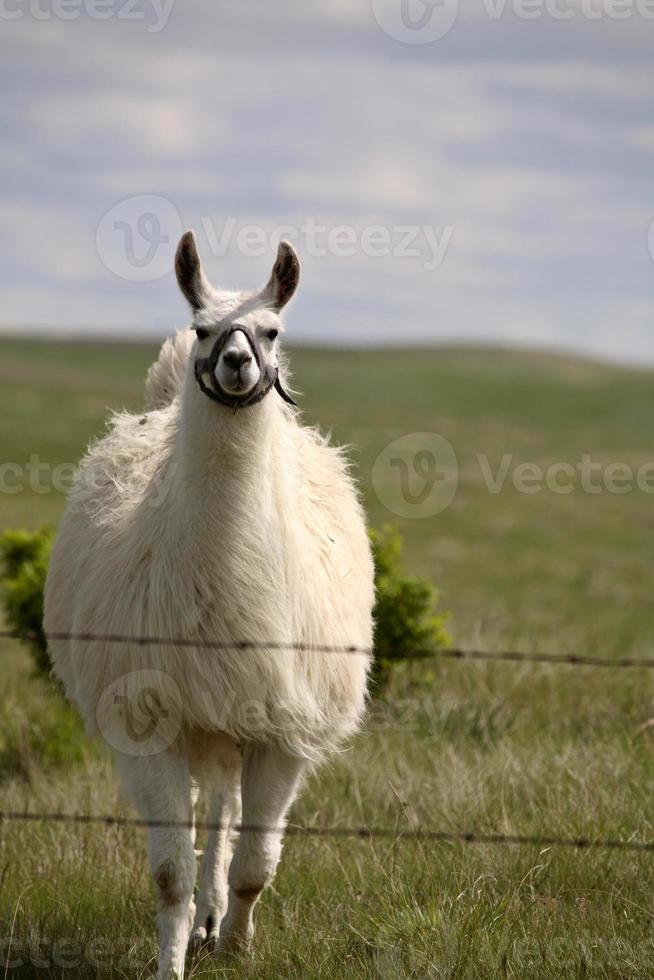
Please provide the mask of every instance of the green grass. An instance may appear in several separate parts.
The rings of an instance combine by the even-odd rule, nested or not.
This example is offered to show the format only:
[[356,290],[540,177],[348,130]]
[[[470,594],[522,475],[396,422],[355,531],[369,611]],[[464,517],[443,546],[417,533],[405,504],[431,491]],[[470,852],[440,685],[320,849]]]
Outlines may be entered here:
[[[455,642],[479,647],[654,656],[652,582],[654,511],[651,493],[585,494],[577,482],[571,494],[521,494],[510,481],[495,495],[485,487],[477,456],[486,453],[493,471],[507,452],[516,463],[578,462],[585,453],[604,465],[620,461],[635,467],[653,457],[654,373],[528,353],[448,349],[407,352],[295,351],[291,361],[307,418],[357,448],[352,454],[372,524],[396,519],[377,498],[371,476],[374,461],[387,443],[409,432],[438,432],[451,442],[459,462],[459,486],[451,506],[432,518],[399,520],[411,569],[431,577],[439,588]],[[247,961],[213,973],[206,962],[194,966],[195,977],[308,978],[644,978],[654,973],[654,946],[651,856],[630,853],[404,842],[289,838],[276,881],[258,907],[256,949]],[[391,693],[401,704],[375,708],[367,729],[340,758],[311,778],[292,814],[296,822],[418,827],[648,839],[654,836],[654,735],[638,730],[654,713],[652,672],[526,665],[446,663],[397,674]],[[0,824],[0,944],[10,940],[22,965],[7,970],[10,977],[146,977],[155,951],[153,903],[142,830],[71,826]],[[102,432],[107,407],[137,409],[152,346],[0,341],[0,441],[2,460],[25,464],[33,454],[51,465],[76,462],[87,439]],[[128,813],[107,756],[97,747],[60,765],[75,724],[56,691],[31,674],[26,653],[7,641],[1,647],[4,695],[0,713],[0,806]],[[0,493],[0,526],[55,524],[65,504],[61,493]]]

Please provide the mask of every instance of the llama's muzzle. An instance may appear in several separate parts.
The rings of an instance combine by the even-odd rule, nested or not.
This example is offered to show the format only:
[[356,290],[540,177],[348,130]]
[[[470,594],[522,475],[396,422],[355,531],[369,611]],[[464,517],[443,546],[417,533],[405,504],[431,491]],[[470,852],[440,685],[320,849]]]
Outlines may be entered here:
[[[260,344],[255,334],[245,324],[233,324],[219,334],[208,357],[195,359],[194,368],[195,377],[202,392],[214,401],[235,409],[248,407],[259,402],[274,388],[287,403],[296,405],[293,399],[284,389],[280,381],[277,368],[265,363]],[[217,380],[216,370],[220,356],[230,337],[237,331],[242,332],[246,337],[259,370],[259,379],[254,387],[244,395],[239,395],[225,391]],[[210,384],[205,383],[204,378],[207,374],[211,380]]]

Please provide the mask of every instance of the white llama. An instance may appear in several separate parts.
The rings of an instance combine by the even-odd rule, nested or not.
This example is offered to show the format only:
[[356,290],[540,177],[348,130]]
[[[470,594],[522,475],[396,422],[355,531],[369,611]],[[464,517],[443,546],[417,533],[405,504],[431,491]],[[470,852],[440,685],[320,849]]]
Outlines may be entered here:
[[[213,288],[204,277],[192,232],[181,238],[176,257],[177,280],[193,311],[192,327],[165,343],[146,380],[146,416],[116,414],[107,435],[87,451],[55,544],[45,591],[45,631],[157,637],[171,642],[149,644],[53,639],[49,647],[55,670],[93,735],[99,731],[116,750],[119,769],[144,818],[164,823],[191,822],[199,786],[208,792],[208,819],[222,828],[210,833],[202,864],[196,909],[193,897],[196,872],[193,831],[182,826],[149,827],[149,854],[157,895],[159,936],[158,978],[183,978],[186,947],[207,945],[217,953],[246,946],[253,933],[253,907],[278,865],[284,820],[307,768],[320,760],[356,728],[364,707],[368,657],[359,653],[320,653],[311,646],[372,645],[373,570],[362,511],[342,453],[298,421],[279,374],[279,312],[292,296],[299,277],[298,258],[289,243],[281,242],[269,282],[257,293],[228,292]],[[243,827],[268,827],[271,831],[242,830],[230,861],[230,828],[242,821]],[[220,650],[193,646],[192,640],[219,642]]]

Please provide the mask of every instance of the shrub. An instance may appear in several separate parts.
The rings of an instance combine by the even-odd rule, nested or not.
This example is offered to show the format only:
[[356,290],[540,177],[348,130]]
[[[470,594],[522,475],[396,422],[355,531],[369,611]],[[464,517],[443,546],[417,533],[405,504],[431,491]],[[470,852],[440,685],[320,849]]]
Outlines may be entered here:
[[396,529],[386,525],[381,531],[373,529],[369,532],[373,548],[376,588],[374,657],[371,681],[373,693],[380,694],[387,688],[393,666],[420,651],[426,655],[452,642],[444,626],[449,615],[437,611],[438,593],[428,581],[405,573],[402,564],[402,538]]
[[32,779],[34,774],[40,771],[74,765],[97,755],[97,748],[85,735],[83,722],[73,707],[64,701],[50,681],[34,678],[32,690],[28,699],[16,697],[20,689],[15,692],[9,704],[3,704],[0,714],[0,782],[10,778]]
[[34,532],[19,530],[9,530],[0,535],[0,561],[2,565],[2,598],[5,617],[9,627],[25,635],[38,672],[47,674],[51,667],[42,625],[43,615],[43,597],[46,575],[53,536],[52,529],[42,528]]
[[58,689],[49,680],[50,664],[42,625],[44,585],[53,537],[52,529],[42,528],[34,532],[11,530],[0,535],[0,563],[3,609],[8,626],[23,635],[32,655],[37,673],[44,676],[44,681],[37,677],[29,698],[19,697],[20,687],[3,702],[0,718],[0,780],[18,777],[31,779],[33,770],[75,764],[94,754],[96,750],[84,735],[84,726],[76,711],[60,697]]

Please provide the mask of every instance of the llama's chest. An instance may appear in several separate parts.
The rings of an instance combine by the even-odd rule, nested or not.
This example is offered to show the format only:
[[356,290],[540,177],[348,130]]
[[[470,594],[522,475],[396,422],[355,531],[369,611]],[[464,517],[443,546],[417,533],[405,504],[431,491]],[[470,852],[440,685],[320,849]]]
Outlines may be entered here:
[[136,628],[160,634],[190,636],[203,636],[220,640],[247,639],[265,634],[286,635],[288,622],[286,597],[291,593],[289,561],[282,538],[255,527],[235,529],[228,526],[219,526],[214,522],[204,534],[191,540],[175,540],[158,548],[150,546],[140,552],[136,549],[130,561],[117,570],[121,591],[127,601],[122,603],[123,615],[128,615]]
[[347,643],[368,633],[372,592],[370,560],[361,514],[347,479],[320,466],[321,458],[295,454],[304,464],[275,468],[276,477],[257,465],[244,474],[233,467],[192,479],[173,467],[142,474],[144,486],[134,487],[133,473],[127,470],[96,488],[80,509],[69,512],[62,533],[67,557],[56,576],[56,589],[69,598],[62,604],[75,610],[76,629],[141,635],[228,640],[276,640],[291,637],[325,643],[344,631]]
[[338,619],[340,604],[342,616],[350,615],[346,608],[357,574],[350,550],[351,542],[334,528],[324,529],[316,520],[311,530],[299,521],[289,522],[285,513],[277,519],[269,514],[247,522],[240,520],[208,520],[200,533],[170,533],[164,537],[149,536],[146,543],[132,542],[127,561],[125,548],[113,571],[114,595],[120,600],[107,605],[106,612],[112,629],[141,634],[206,638],[219,641],[280,641],[317,634],[311,624],[316,610],[329,604]]

